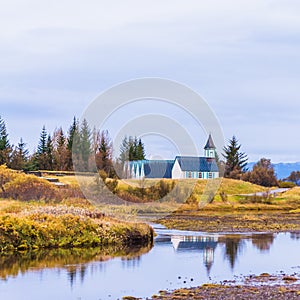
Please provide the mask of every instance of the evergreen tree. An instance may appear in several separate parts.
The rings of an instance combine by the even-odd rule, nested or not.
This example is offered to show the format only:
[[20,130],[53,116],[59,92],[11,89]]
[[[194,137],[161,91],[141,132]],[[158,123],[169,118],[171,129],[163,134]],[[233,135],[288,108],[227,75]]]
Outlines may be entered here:
[[37,151],[35,155],[34,156],[34,160],[36,160],[36,162],[34,164],[41,170],[46,170],[48,167],[47,148],[47,137],[48,135],[45,126],[43,126],[40,136],[40,139],[38,145]]
[[101,131],[98,135],[98,145],[97,150],[95,155],[97,168],[99,170],[104,170],[109,177],[113,176],[112,175],[112,150],[113,152],[112,143],[109,134],[107,130],[103,131]]
[[29,157],[29,151],[26,147],[26,144],[24,143],[22,138],[21,137],[20,141],[13,151],[12,154],[10,165],[11,168],[17,170],[22,170],[27,169],[27,165]]
[[79,126],[78,125],[78,121],[75,116],[74,116],[72,125],[70,127],[68,133],[67,145],[67,149],[72,152],[73,143],[74,139],[74,136],[77,131]]
[[129,160],[129,141],[127,137],[128,136],[125,136],[122,141],[121,145],[120,146],[120,154],[119,159],[122,164],[123,164],[127,161]]
[[137,157],[137,160],[144,160],[145,158],[145,153],[144,144],[143,144],[141,139],[139,139],[137,146],[136,155],[137,155],[136,159]]
[[225,162],[225,169],[224,176],[229,178],[240,179],[242,173],[245,172],[245,168],[247,165],[247,155],[244,153],[240,151],[241,146],[235,136],[234,135],[230,141],[229,139],[229,144],[228,146],[223,148],[224,153],[223,155],[226,161]]
[[137,155],[136,153],[137,147],[137,138],[129,137],[129,161],[131,161],[138,160],[136,159]]
[[[77,164],[80,170],[83,171],[89,171],[89,167],[90,163],[91,155],[93,153],[92,148],[92,143],[91,139],[92,135],[88,123],[86,119],[84,119],[81,125],[79,134],[75,134],[73,138],[73,143],[79,144],[78,145],[79,154]],[[74,151],[74,144],[73,146],[73,153]]]
[[120,154],[119,159],[123,164],[125,161],[129,161],[144,160],[145,158],[145,152],[144,145],[141,139],[139,139],[136,137],[132,137],[130,136],[129,138],[125,137],[124,138],[120,147]]
[[[79,142],[79,138],[78,133],[79,127],[78,122],[75,116],[74,116],[72,125],[70,127],[68,132],[67,145],[67,169],[69,170],[73,170],[73,163],[72,156],[74,140],[74,138],[77,134],[77,142]],[[77,154],[78,156],[78,153]]]
[[54,148],[53,152],[54,156],[54,168],[57,170],[63,171],[67,170],[68,160],[68,152],[66,143],[66,139],[63,131],[62,128],[60,128],[54,132],[52,142]]
[[53,153],[53,149],[52,140],[50,134],[49,134],[47,139],[46,150],[46,169],[49,170],[53,170],[54,157]]
[[47,132],[45,126],[43,126],[42,131],[40,135],[40,138],[38,146],[37,153],[40,155],[45,154],[47,151]]
[[6,126],[4,120],[3,120],[0,115],[0,165],[5,164],[9,164],[10,157],[11,151],[11,147],[9,142],[8,135],[6,128]]

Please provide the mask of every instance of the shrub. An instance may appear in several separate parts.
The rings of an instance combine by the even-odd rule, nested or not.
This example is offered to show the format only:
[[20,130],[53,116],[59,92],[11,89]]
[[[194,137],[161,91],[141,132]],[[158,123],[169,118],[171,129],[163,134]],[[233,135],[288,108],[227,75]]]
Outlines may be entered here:
[[4,185],[5,193],[6,197],[7,197],[24,201],[35,200],[61,200],[61,197],[59,193],[57,188],[50,183],[45,180],[35,177],[37,176],[31,175],[19,174],[16,178],[9,182]]
[[102,179],[104,182],[106,180],[108,176],[106,172],[102,169],[100,170],[99,171],[99,175]]
[[127,223],[121,223],[107,219],[101,221],[92,219],[83,215],[64,214],[60,215],[56,215],[45,213],[33,213],[35,214],[20,217],[7,215],[0,216],[0,253],[15,250],[27,250],[39,248],[56,248],[91,247],[105,245],[119,245],[119,246],[132,244],[145,245],[153,242],[153,231],[151,227],[145,224]]
[[265,193],[257,195],[257,194],[247,196],[246,195],[244,199],[240,199],[239,202],[242,204],[246,204],[250,203],[255,204],[255,203],[262,204],[272,204],[272,200],[274,197],[275,196],[269,193],[270,192],[265,192]]
[[60,200],[62,195],[56,187],[47,181],[43,179],[37,177],[33,175],[28,175],[21,173],[17,173],[13,171],[2,165],[0,168],[0,189],[1,187],[0,195],[5,198],[13,198],[13,199],[26,201],[31,200],[43,200],[47,201],[52,200]]
[[219,193],[221,198],[223,202],[226,202],[224,203],[228,202],[228,195],[223,191],[222,191]]
[[278,181],[278,184],[279,188],[292,188],[296,186],[297,185],[293,182],[289,181]]
[[42,214],[19,218],[7,215],[0,217],[0,251],[15,250],[15,249],[22,250],[37,248],[72,247],[99,244],[99,238],[97,232],[97,224],[89,220],[90,219],[83,220],[78,216],[67,215],[57,216]]
[[6,167],[6,165],[0,165],[0,188],[3,194],[4,193],[5,193],[4,185],[15,178],[17,175],[18,174],[14,172]]
[[118,180],[116,179],[106,179],[105,182],[105,184],[109,190],[113,193],[116,193],[117,192]]
[[267,187],[277,186],[278,184],[274,169],[271,163],[270,159],[263,158],[253,166],[253,170],[248,172],[244,173],[241,179],[245,181],[248,181],[254,184],[255,184]]

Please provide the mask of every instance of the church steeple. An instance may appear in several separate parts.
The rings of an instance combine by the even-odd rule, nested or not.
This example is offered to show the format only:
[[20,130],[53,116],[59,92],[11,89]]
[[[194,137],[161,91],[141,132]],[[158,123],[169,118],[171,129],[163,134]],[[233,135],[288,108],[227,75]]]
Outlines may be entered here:
[[204,156],[207,158],[215,158],[215,152],[216,148],[213,141],[211,134],[210,133],[206,144],[204,148]]

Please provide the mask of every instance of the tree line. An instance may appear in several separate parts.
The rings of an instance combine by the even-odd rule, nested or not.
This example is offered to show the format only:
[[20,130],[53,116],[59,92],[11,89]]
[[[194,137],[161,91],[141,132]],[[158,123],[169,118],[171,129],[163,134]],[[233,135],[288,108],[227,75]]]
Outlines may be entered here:
[[[66,171],[74,171],[74,162],[78,171],[91,171],[102,170],[104,175],[110,177],[117,177],[116,169],[121,172],[125,161],[142,160],[146,158],[144,143],[136,137],[124,137],[120,147],[120,156],[116,159],[113,158],[113,143],[107,130],[100,131],[95,129],[90,128],[88,122],[84,119],[81,123],[74,117],[72,123],[66,133],[61,127],[55,130],[52,135],[48,133],[44,125],[41,131],[36,151],[31,154],[22,138],[16,146],[10,144],[9,137],[4,120],[0,116],[0,165],[5,164],[12,169],[28,171],[41,170]],[[270,159],[262,158],[256,163],[251,171],[247,170],[248,159],[247,154],[241,151],[241,145],[234,135],[229,141],[227,146],[224,147],[222,155],[225,160],[219,160],[217,155],[217,161],[220,171],[226,178],[239,179],[263,186],[274,186],[278,185],[278,181]],[[285,180],[300,184],[300,172],[294,172]]]
[[18,170],[31,171],[37,170],[74,171],[74,162],[78,171],[88,171],[103,170],[107,176],[112,177],[116,176],[113,166],[114,162],[121,164],[125,159],[136,160],[142,160],[146,158],[144,143],[136,137],[124,137],[120,150],[120,157],[113,161],[113,143],[107,130],[101,130],[91,129],[86,119],[81,122],[75,117],[67,132],[63,131],[62,127],[55,129],[52,135],[46,130],[45,126],[42,127],[36,150],[31,155],[22,137],[16,146],[10,144],[9,137],[4,120],[0,116],[0,165],[5,164],[10,168]]

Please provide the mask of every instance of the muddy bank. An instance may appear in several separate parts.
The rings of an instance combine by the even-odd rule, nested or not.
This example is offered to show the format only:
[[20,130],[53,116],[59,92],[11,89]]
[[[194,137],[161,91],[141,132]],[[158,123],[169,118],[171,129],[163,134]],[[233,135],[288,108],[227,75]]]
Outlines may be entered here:
[[232,212],[227,213],[217,212],[197,212],[181,214],[174,214],[159,220],[159,222],[168,228],[174,229],[211,232],[273,232],[296,231],[300,231],[300,213],[293,213],[278,211],[280,212],[251,212],[246,211],[238,213]]
[[188,289],[179,289],[172,292],[162,291],[157,295],[153,295],[151,299],[213,299],[219,300],[228,299],[236,300],[249,299],[263,300],[268,299],[300,299],[300,291],[299,274],[285,275],[287,274],[275,275],[271,275],[264,273],[257,276],[248,276],[244,278],[242,284],[235,284],[235,282],[224,281],[220,284],[203,284],[202,286]]

